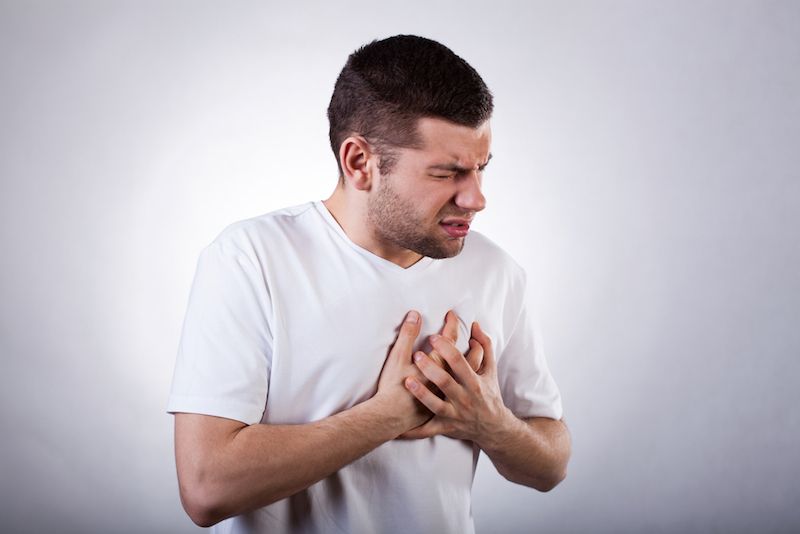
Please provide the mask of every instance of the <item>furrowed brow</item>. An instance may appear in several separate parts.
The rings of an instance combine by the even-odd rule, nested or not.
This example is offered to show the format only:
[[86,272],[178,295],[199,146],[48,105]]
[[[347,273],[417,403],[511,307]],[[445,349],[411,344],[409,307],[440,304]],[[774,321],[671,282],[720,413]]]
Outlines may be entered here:
[[427,168],[430,170],[439,170],[458,173],[467,173],[470,169],[453,164],[438,164],[436,165],[432,165]]
[[[432,169],[453,172],[464,174],[469,172],[473,169],[464,167],[454,164],[438,164],[429,166],[428,169]],[[486,162],[478,167],[478,170],[481,171],[485,169],[489,162],[492,158],[492,154],[489,154]]]

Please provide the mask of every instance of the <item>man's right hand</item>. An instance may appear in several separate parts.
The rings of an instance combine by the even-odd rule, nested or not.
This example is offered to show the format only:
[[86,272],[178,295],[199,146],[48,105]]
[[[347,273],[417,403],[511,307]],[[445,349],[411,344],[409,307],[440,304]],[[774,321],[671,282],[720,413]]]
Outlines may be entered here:
[[400,328],[396,339],[388,354],[379,378],[378,389],[373,399],[385,407],[391,417],[401,419],[404,432],[420,425],[432,417],[432,413],[413,397],[405,387],[404,382],[407,378],[412,376],[423,382],[427,381],[412,360],[413,348],[421,329],[421,316],[416,310],[408,312]]

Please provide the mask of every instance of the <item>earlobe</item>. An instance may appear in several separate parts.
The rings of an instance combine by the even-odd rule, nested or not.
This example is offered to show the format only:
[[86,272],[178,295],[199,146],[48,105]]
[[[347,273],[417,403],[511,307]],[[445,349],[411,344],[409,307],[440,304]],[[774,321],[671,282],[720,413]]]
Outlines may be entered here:
[[371,148],[364,138],[360,136],[351,136],[344,140],[340,147],[340,159],[344,180],[357,190],[368,191],[371,186],[372,171],[370,165],[370,160],[373,156]]

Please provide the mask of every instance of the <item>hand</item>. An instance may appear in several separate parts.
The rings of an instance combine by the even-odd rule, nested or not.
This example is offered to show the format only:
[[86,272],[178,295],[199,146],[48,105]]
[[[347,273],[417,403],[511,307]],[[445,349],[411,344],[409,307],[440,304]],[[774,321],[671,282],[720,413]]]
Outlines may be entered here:
[[[458,340],[458,317],[454,311],[450,310],[445,314],[445,322],[441,331],[441,336],[451,341],[454,347]],[[480,367],[483,358],[482,351],[470,351],[466,357],[468,362],[473,370],[477,371]],[[450,368],[444,359],[432,346],[432,339],[436,336],[430,336],[431,350],[428,354],[434,362],[446,371],[450,372]],[[444,394],[433,384],[429,380],[424,380],[423,383],[428,388],[438,397],[444,398]],[[402,439],[407,436],[401,436]]]
[[[442,399],[438,397],[416,377],[408,377],[404,383],[411,393],[435,415],[432,419],[423,425],[403,434],[401,438],[416,439],[442,434],[453,438],[469,440],[480,443],[497,433],[513,415],[503,403],[498,384],[496,362],[491,341],[477,323],[472,323],[470,348],[465,358],[457,349],[450,339],[443,336],[432,336],[431,342],[434,350],[447,364],[449,372],[438,365],[432,357],[422,352],[415,353],[414,360],[423,375],[428,379],[446,396]],[[474,361],[482,361],[477,371],[471,366]]]
[[[458,318],[455,312],[449,310],[445,316],[445,323],[441,332],[441,336],[451,341],[454,347],[458,340]],[[466,354],[467,362],[474,371],[478,371],[482,363],[483,355],[483,351],[471,351]],[[444,369],[448,371],[449,367],[440,354],[433,348],[429,354],[432,359]]]
[[432,414],[411,395],[404,387],[404,379],[411,376],[422,382],[427,381],[412,361],[413,348],[421,327],[421,316],[416,310],[408,312],[399,330],[397,337],[386,358],[379,378],[377,391],[373,398],[378,401],[385,401],[385,406],[393,416],[398,416],[404,431],[422,424],[430,418]]

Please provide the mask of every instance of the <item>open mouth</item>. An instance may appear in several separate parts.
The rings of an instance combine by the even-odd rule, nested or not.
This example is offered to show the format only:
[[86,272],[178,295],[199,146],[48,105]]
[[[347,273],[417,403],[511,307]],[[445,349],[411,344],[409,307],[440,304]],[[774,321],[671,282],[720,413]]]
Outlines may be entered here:
[[470,226],[468,222],[460,221],[449,221],[440,223],[441,226],[447,234],[451,237],[457,238],[464,237],[468,234]]

